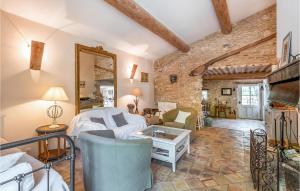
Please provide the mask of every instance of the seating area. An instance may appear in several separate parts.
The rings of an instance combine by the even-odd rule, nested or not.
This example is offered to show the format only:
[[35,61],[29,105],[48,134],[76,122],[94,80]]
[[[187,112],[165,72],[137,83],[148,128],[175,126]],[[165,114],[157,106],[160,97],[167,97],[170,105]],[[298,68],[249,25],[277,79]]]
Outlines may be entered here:
[[192,108],[178,108],[165,112],[163,115],[163,122],[164,126],[172,127],[190,130],[192,131],[192,140],[196,131],[196,126],[198,122],[198,120],[197,122],[198,116],[197,111]]
[[74,117],[70,125],[69,130],[69,135],[71,136],[78,137],[81,132],[95,130],[105,130],[109,129],[114,131],[114,135],[119,139],[128,139],[133,132],[143,129],[147,127],[144,117],[128,113],[126,110],[118,108],[96,108],[98,109],[89,110],[81,113]]

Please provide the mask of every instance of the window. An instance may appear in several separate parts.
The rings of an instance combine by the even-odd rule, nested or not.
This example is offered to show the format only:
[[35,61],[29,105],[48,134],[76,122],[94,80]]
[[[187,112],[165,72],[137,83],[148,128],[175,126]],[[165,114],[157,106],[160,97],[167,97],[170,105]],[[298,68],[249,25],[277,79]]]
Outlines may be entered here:
[[242,95],[241,96],[242,105],[252,106],[256,106],[259,105],[259,86],[243,86],[241,92]]
[[208,101],[208,90],[202,90],[202,97],[203,101]]

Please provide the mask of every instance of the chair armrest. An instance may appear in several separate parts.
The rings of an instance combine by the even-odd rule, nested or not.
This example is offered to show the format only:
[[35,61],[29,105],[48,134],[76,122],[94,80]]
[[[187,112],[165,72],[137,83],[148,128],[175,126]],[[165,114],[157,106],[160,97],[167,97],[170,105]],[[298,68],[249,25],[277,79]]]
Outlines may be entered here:
[[191,114],[190,116],[186,118],[185,124],[185,128],[192,131],[193,134],[196,130],[197,120],[197,115],[195,114]]

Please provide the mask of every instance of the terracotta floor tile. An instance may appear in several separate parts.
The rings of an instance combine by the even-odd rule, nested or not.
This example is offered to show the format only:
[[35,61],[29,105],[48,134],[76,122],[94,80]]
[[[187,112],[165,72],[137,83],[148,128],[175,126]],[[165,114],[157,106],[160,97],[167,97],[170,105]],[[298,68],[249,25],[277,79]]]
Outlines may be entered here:
[[226,179],[224,175],[217,175],[219,176],[214,176],[214,180],[216,181],[218,185],[227,185],[231,183],[227,178]]
[[211,179],[212,180],[206,180],[202,181],[205,186],[208,187],[213,187],[218,186],[217,182],[215,180]]
[[192,179],[186,179],[186,181],[189,186],[189,187],[194,189],[195,188],[204,188],[205,186],[204,185],[199,178],[194,178]]
[[159,184],[159,190],[162,191],[176,191],[175,188],[174,188],[172,183],[170,182],[162,182],[157,184]]
[[[172,172],[171,165],[172,164],[153,159],[151,164],[154,180],[153,188],[148,191],[179,191],[179,190],[194,191],[253,191],[253,187],[249,170],[249,149],[247,145],[249,145],[249,133],[245,132],[223,128],[203,128],[197,131],[195,140],[191,144],[191,154],[186,154],[178,161],[177,165],[176,172]],[[82,163],[79,151],[76,158],[76,177],[75,179],[76,191],[84,190],[83,186]],[[68,178],[68,162],[60,164],[54,168],[67,180]],[[249,126],[253,125],[249,123]]]
[[189,190],[189,186],[188,185],[184,179],[180,179],[182,180],[178,180],[173,182],[173,186],[175,187],[176,191],[184,191]]
[[246,191],[246,187],[245,184],[229,184],[228,187],[228,191]]
[[219,186],[208,188],[207,191],[227,191],[228,189],[228,185],[222,185],[224,186]]

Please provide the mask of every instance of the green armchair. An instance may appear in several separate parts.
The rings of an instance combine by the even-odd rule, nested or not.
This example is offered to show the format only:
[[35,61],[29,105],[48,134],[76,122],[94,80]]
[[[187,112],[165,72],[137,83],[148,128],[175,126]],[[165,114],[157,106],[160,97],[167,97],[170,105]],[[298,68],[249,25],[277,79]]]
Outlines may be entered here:
[[86,191],[142,191],[152,187],[152,172],[150,167],[151,163],[152,139],[143,139],[125,140],[115,139],[114,132],[111,130],[98,130],[96,131],[89,131],[80,133],[79,137],[81,152],[83,163],[84,185]]
[[[191,135],[191,139],[192,141],[195,137],[197,121],[197,111],[192,108],[178,108],[171,110],[163,114],[163,122],[164,126],[187,129],[192,131]],[[191,114],[191,115],[187,117],[184,124],[175,122],[175,120],[178,114],[179,110],[185,112],[190,112]]]

